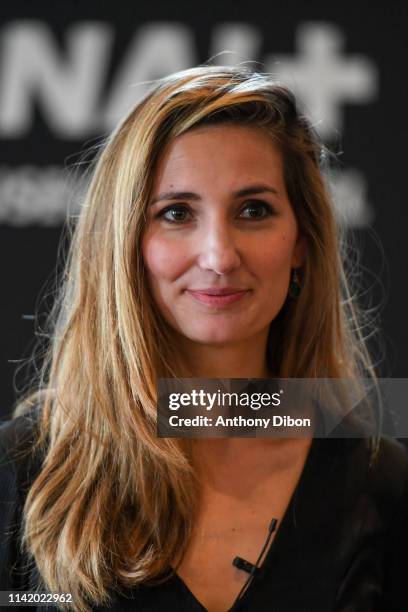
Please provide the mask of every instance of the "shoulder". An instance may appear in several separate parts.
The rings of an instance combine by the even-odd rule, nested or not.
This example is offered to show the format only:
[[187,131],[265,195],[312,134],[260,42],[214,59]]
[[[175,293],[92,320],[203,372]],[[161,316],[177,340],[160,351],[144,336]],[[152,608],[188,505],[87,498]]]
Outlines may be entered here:
[[337,499],[335,503],[338,513],[361,525],[363,530],[370,526],[383,532],[392,525],[394,518],[406,504],[408,496],[408,450],[404,445],[392,438],[381,437],[373,450],[372,440],[365,438],[343,438],[322,440],[323,454],[319,456],[319,483],[325,478],[333,497]]
[[10,450],[17,445],[20,445],[28,435],[32,435],[37,428],[39,416],[39,408],[35,406],[21,416],[18,416],[5,421],[0,421],[0,444],[3,449]]
[[354,444],[354,451],[346,462],[347,466],[345,477],[351,484],[345,488],[349,498],[347,502],[353,509],[351,513],[355,520],[355,524],[360,526],[360,534],[365,537],[369,536],[379,542],[384,542],[381,546],[387,556],[394,555],[396,550],[401,551],[402,542],[404,548],[408,546],[408,450],[403,444],[392,438],[382,437],[374,454],[368,448],[365,440],[360,440]]
[[4,492],[8,490],[15,489],[20,493],[24,488],[29,486],[39,468],[40,457],[38,452],[35,447],[35,443],[37,439],[39,418],[40,412],[39,408],[35,407],[25,414],[6,421],[0,424],[0,489]]
[[[408,547],[408,452],[404,445],[393,439],[381,436],[375,451],[367,438],[329,439],[324,441],[325,453],[321,472],[329,477],[325,488],[326,496],[317,528],[323,534],[324,548],[331,548],[329,554],[336,572],[336,611],[354,610],[359,601],[364,609],[377,609],[399,612],[406,611],[404,566],[400,563]],[[329,508],[330,516],[326,516]]]
[[389,504],[391,500],[396,504],[403,501],[408,492],[408,451],[406,447],[395,439],[383,437],[380,440],[377,452],[374,457],[370,459],[368,467],[368,476],[370,485],[380,504]]
[[384,439],[381,444],[377,462],[371,467],[372,473],[371,482],[377,500],[378,514],[383,517],[389,505],[391,506],[387,514],[387,521],[383,532],[384,542],[384,548],[382,601],[383,609],[389,611],[401,612],[406,610],[406,594],[405,590],[406,578],[405,564],[400,561],[405,557],[408,546],[408,469],[407,448],[394,440]]
[[403,444],[395,439],[383,436],[379,440],[374,451],[369,439],[351,439],[344,441],[347,451],[347,457],[343,457],[348,475],[364,492],[374,498],[380,511],[391,512],[403,498],[408,491],[408,450]]
[[40,468],[41,462],[38,454],[34,452],[37,431],[38,415],[39,410],[35,409],[26,414],[4,422],[0,424],[0,590],[17,589],[26,590],[27,586],[25,581],[24,574],[20,569],[27,561],[23,559],[20,547],[22,520],[22,510],[27,492]]

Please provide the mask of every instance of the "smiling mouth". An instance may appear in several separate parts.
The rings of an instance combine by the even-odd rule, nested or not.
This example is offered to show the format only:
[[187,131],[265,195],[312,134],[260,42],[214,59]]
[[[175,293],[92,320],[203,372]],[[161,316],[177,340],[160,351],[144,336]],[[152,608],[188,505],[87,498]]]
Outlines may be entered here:
[[222,307],[227,306],[240,300],[249,293],[249,290],[233,290],[207,289],[205,290],[186,290],[189,295],[197,302],[210,306]]

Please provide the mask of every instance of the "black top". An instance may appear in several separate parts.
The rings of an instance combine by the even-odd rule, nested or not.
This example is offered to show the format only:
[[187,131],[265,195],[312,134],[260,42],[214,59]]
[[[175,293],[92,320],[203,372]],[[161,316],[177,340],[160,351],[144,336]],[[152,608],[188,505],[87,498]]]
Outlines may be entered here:
[[[301,477],[262,567],[263,573],[254,579],[244,595],[231,609],[235,612],[402,612],[408,610],[408,594],[406,590],[408,543],[408,460],[405,448],[396,441],[382,438],[378,460],[370,466],[366,440],[359,438],[350,439],[329,438],[313,440]],[[0,562],[0,590],[34,590],[38,582],[38,574],[33,566],[29,567],[18,548],[18,529],[21,523],[21,513],[26,491],[40,467],[40,458],[29,459],[20,455],[20,450],[30,448],[35,430],[33,417],[26,415],[0,425]],[[161,586],[126,589],[121,595],[115,594],[110,610],[121,611],[130,610],[144,612],[204,612],[204,608],[178,576],[174,575]]]

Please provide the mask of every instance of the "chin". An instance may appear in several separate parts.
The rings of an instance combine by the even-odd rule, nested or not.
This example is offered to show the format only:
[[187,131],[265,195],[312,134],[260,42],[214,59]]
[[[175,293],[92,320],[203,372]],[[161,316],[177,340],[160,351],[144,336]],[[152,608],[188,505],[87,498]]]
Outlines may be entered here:
[[184,336],[195,342],[204,344],[221,346],[223,345],[242,341],[247,337],[242,335],[242,327],[237,328],[237,326],[233,327],[223,325],[221,320],[217,326],[203,326],[202,328],[185,330],[180,330]]

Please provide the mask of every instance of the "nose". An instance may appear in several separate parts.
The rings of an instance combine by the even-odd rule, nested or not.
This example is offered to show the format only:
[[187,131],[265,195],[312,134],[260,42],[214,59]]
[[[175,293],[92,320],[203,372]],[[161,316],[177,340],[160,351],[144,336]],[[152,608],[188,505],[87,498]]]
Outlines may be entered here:
[[229,228],[218,223],[215,226],[203,228],[203,233],[198,246],[199,248],[198,265],[204,270],[214,271],[217,275],[222,275],[230,273],[240,265],[241,261],[233,231]]

